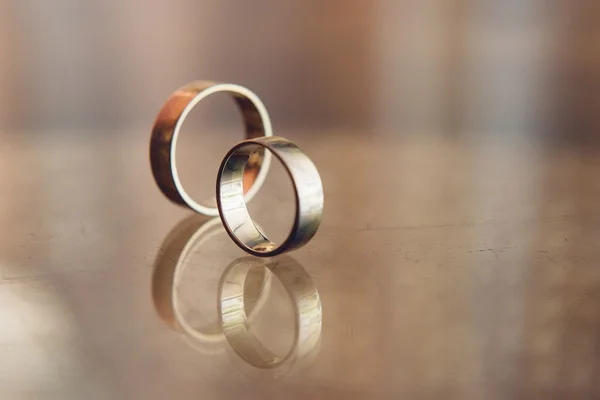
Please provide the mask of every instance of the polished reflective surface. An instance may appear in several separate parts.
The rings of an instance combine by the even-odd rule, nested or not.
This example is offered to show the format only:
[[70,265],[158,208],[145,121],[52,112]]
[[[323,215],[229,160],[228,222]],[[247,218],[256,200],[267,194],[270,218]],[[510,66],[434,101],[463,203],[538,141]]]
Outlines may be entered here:
[[[119,131],[23,132],[3,131],[0,149],[0,349],[0,398],[87,399],[265,399],[297,399],[434,398],[438,399],[589,398],[599,397],[600,259],[600,174],[600,151],[594,147],[561,146],[522,135],[450,139],[441,135],[376,131],[276,131],[304,148],[320,171],[327,204],[320,229],[308,245],[290,254],[306,282],[310,282],[321,303],[321,327],[304,348],[299,345],[301,321],[313,321],[296,300],[304,298],[268,268],[240,262],[248,256],[233,243],[220,224],[173,206],[156,188],[147,158],[148,129]],[[279,189],[289,178],[272,169],[256,198],[249,205],[251,215],[269,233],[293,210],[293,198],[281,197]],[[234,318],[248,316],[241,332],[252,332],[252,341],[226,338],[219,308],[225,280],[231,271],[244,277],[244,290]],[[258,347],[254,339],[278,359],[306,350],[307,356],[267,368],[260,363],[270,357],[243,357],[248,342]],[[239,131],[223,132],[222,140],[239,137]],[[193,134],[198,149],[209,145]],[[182,162],[181,168],[196,168]]]
[[[179,222],[165,239],[155,262],[152,286],[152,294],[156,310],[161,319],[176,331],[181,331],[192,347],[202,353],[220,352],[224,349],[226,339],[233,351],[249,364],[258,368],[276,369],[286,364],[306,364],[306,359],[314,359],[320,341],[322,325],[322,310],[318,292],[304,268],[294,259],[287,257],[263,260],[252,257],[241,257],[235,260],[224,270],[217,289],[218,296],[216,304],[220,322],[216,332],[204,332],[187,321],[179,290],[184,283],[184,269],[193,263],[191,256],[200,251],[202,246],[211,246],[211,238],[223,231],[219,218],[207,219],[193,215]],[[279,301],[269,297],[273,275],[277,277],[290,297],[295,311],[295,323],[292,347],[284,356],[276,355],[257,339],[252,331],[251,324],[266,302]],[[270,324],[278,322],[271,319]]]

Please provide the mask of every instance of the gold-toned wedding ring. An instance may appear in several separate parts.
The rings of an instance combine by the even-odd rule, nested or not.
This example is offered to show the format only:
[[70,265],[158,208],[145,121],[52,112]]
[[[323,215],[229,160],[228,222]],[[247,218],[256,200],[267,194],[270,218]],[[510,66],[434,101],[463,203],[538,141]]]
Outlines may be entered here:
[[[176,150],[179,133],[184,120],[195,105],[211,94],[224,91],[232,96],[241,112],[245,127],[245,139],[251,139],[272,136],[271,122],[266,108],[258,96],[247,88],[239,85],[206,81],[196,81],[187,84],[174,92],[163,106],[158,115],[153,127],[150,144],[150,161],[154,178],[160,189],[167,198],[176,204],[187,207],[201,214],[209,216],[218,216],[218,210],[214,204],[201,204],[193,199],[184,189],[179,177],[176,161]],[[260,152],[255,154],[248,164],[244,173],[244,198],[246,202],[251,200],[263,183],[269,168],[271,156],[268,152]]]

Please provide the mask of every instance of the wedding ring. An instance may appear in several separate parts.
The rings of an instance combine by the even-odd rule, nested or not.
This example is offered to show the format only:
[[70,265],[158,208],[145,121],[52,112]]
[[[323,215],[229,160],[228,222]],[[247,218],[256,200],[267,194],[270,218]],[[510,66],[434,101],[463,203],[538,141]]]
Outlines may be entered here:
[[[219,169],[216,189],[219,214],[228,234],[239,247],[252,255],[265,257],[274,256],[303,246],[314,236],[321,222],[324,200],[322,183],[317,169],[311,160],[293,143],[281,137],[262,137],[241,142],[233,147],[226,155]],[[257,152],[264,149],[271,152],[281,162],[292,181],[294,188],[296,208],[293,226],[287,238],[279,245],[269,240],[256,226],[249,214],[244,199],[244,186],[245,170]]]
[[[272,136],[271,122],[267,110],[258,96],[248,89],[239,85],[206,81],[196,81],[188,84],[175,91],[163,106],[158,115],[153,127],[150,144],[150,156],[151,166],[154,178],[160,189],[167,198],[178,205],[185,206],[201,214],[209,216],[217,216],[218,211],[213,204],[203,205],[193,200],[185,190],[180,180],[175,158],[178,137],[183,122],[193,107],[210,94],[221,92],[229,93],[236,103],[242,114],[245,126],[246,139]],[[245,185],[244,189],[245,201],[250,201],[259,189],[265,179],[270,163],[271,155],[267,153],[257,153],[249,161],[245,171]]]
[[[276,368],[286,364],[309,359],[315,354],[320,342],[322,327],[322,308],[319,294],[306,270],[290,256],[266,261],[252,257],[243,257],[232,262],[223,273],[218,292],[218,313],[222,324],[223,334],[235,352],[244,360],[252,366],[264,369]],[[250,299],[245,294],[246,281],[255,269],[254,267],[264,267],[274,275],[281,282],[287,293],[294,308],[295,320],[294,338],[290,350],[285,354],[276,354],[272,351],[254,335],[246,313],[247,303]],[[261,268],[256,272],[263,272]]]

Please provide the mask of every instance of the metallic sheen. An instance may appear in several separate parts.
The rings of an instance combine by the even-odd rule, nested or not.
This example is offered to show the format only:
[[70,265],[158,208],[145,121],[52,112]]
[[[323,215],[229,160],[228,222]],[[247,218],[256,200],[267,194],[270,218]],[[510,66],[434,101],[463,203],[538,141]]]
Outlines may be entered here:
[[[289,256],[278,259],[266,260],[248,256],[233,261],[224,272],[219,287],[218,309],[222,323],[223,333],[234,351],[243,359],[250,364],[258,368],[277,368],[289,363],[293,364],[315,354],[320,342],[322,326],[322,310],[320,298],[311,278],[298,262]],[[252,333],[246,313],[248,299],[245,293],[246,281],[257,266],[266,268],[270,271],[279,279],[289,295],[295,311],[295,322],[294,339],[292,347],[286,355],[276,355]],[[264,268],[258,268],[258,273],[263,273]]]
[[[265,257],[273,256],[302,247],[314,236],[320,224],[322,217],[324,199],[322,183],[317,168],[309,158],[293,143],[286,139],[277,137],[247,140],[238,144],[231,149],[225,157],[220,167],[217,179],[217,202],[220,216],[227,231],[230,236],[238,246],[252,255]],[[245,173],[249,160],[253,160],[254,154],[264,148],[271,152],[279,159],[289,175],[293,183],[296,200],[296,210],[293,226],[287,238],[279,245],[269,240],[255,225],[248,212],[244,198],[244,185]]]
[[[187,207],[199,213],[209,216],[218,216],[218,210],[212,205],[203,205],[191,198],[184,188],[180,180],[175,159],[176,155],[177,141],[182,124],[191,109],[203,99],[211,94],[219,92],[228,92],[239,107],[244,121],[247,139],[272,136],[271,122],[267,110],[258,96],[248,89],[239,85],[206,81],[196,81],[187,84],[175,91],[163,106],[158,115],[153,127],[150,144],[150,160],[154,178],[160,189],[167,198],[176,204]],[[248,164],[245,173],[245,200],[249,202],[259,189],[265,179],[270,163],[270,154],[257,153]]]

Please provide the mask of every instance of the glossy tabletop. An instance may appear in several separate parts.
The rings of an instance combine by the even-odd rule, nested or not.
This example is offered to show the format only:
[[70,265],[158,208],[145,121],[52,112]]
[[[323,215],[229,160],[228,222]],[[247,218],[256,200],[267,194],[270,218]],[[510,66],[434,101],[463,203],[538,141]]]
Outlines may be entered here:
[[[600,213],[600,156],[594,148],[577,148],[514,137],[482,139],[367,131],[285,131],[275,133],[296,142],[314,161],[323,179],[325,205],[322,225],[310,244],[265,266],[257,265],[229,239],[218,220],[205,219],[169,202],[154,184],[148,160],[149,129],[90,132],[0,132],[0,399],[421,399],[593,398],[600,396]],[[236,133],[189,136],[181,155],[182,180],[198,193],[212,189],[220,158],[236,141]],[[284,236],[294,208],[291,187],[281,167],[275,165],[259,194],[249,207],[264,231]],[[237,293],[232,305],[248,315],[231,331],[231,319],[221,314],[232,306],[228,294]]]

